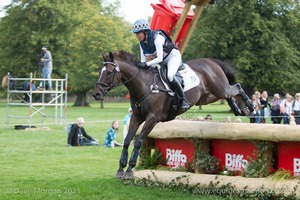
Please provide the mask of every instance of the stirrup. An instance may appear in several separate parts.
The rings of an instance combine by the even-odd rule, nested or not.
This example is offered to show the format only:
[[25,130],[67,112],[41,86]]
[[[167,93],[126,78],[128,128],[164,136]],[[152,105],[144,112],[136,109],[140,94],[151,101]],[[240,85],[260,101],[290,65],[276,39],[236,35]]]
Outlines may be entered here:
[[185,99],[181,101],[181,105],[180,110],[186,110],[190,108],[190,103]]

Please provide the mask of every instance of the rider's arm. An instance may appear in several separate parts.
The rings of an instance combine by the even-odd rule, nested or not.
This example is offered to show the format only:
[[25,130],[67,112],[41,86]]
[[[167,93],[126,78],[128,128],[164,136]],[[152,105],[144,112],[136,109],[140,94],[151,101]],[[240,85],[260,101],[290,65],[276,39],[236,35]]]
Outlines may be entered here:
[[143,50],[141,46],[140,47],[140,58],[141,62],[146,62],[146,58],[143,52]]
[[156,49],[157,57],[154,59],[146,63],[148,67],[149,66],[152,66],[153,64],[157,64],[163,61],[163,47],[165,40],[165,39],[162,35],[158,34],[155,39],[154,42]]

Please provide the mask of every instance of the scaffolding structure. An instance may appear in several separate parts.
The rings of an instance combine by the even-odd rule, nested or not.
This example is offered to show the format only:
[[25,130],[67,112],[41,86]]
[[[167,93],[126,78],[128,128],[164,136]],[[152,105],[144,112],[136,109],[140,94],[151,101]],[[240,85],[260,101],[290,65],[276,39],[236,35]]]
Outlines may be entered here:
[[[46,81],[49,79],[41,78],[35,78],[31,72],[29,78],[16,78],[10,77],[10,74],[8,72],[7,101],[7,125],[8,127],[12,118],[26,119],[28,127],[30,128],[37,123],[33,123],[33,117],[37,118],[38,114],[41,118],[41,127],[44,127],[46,118],[54,118],[54,124],[64,124],[66,127],[67,96],[68,82],[68,78],[67,73],[64,79],[51,79],[52,83],[52,90],[42,90],[37,87],[35,83],[39,81]],[[20,82],[24,83],[28,83],[28,88],[20,87],[15,87],[11,88],[10,81]],[[22,112],[17,112],[17,114],[12,113],[14,107],[17,111],[24,107],[28,107],[28,114],[22,115],[21,116]],[[48,114],[45,110],[49,111],[49,109],[52,110],[52,115]]]

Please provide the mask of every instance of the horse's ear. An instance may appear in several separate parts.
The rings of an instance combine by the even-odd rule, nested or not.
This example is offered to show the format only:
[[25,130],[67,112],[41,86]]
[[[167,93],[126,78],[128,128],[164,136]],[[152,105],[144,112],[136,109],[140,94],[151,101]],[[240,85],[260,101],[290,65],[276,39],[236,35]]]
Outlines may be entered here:
[[110,61],[109,58],[108,54],[106,53],[102,53],[102,57],[104,62]]
[[109,52],[109,56],[111,60],[112,63],[114,60],[114,58],[112,52]]

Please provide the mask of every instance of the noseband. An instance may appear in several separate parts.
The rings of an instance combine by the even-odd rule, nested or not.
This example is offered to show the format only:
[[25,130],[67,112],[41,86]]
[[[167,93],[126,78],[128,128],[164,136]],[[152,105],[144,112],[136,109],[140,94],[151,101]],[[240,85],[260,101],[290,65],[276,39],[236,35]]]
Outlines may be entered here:
[[[109,64],[114,66],[114,68],[112,72],[109,76],[110,76],[110,80],[111,80],[109,84],[100,82],[99,81],[96,83],[96,87],[104,94],[108,93],[111,90],[119,86],[121,84],[115,85],[114,86],[113,82],[117,74],[120,72],[119,65],[113,62],[104,62],[104,67]],[[119,82],[121,82],[119,78],[119,76],[117,76]],[[103,88],[102,87],[105,88],[106,89],[101,89]],[[101,87],[99,86],[103,86]]]
[[[104,62],[104,67],[109,64],[114,66],[114,68],[111,75],[109,75],[111,80],[109,84],[100,82],[99,81],[96,83],[96,87],[104,94],[106,94],[111,90],[125,84],[126,83],[136,78],[140,72],[140,68],[139,67],[139,71],[136,76],[133,77],[124,82],[121,81],[120,78],[121,77],[120,72],[119,65],[117,63],[111,62]],[[115,79],[115,78],[117,74],[118,84],[116,85],[114,85],[113,82]],[[106,89],[102,89],[102,87],[104,88]]]

